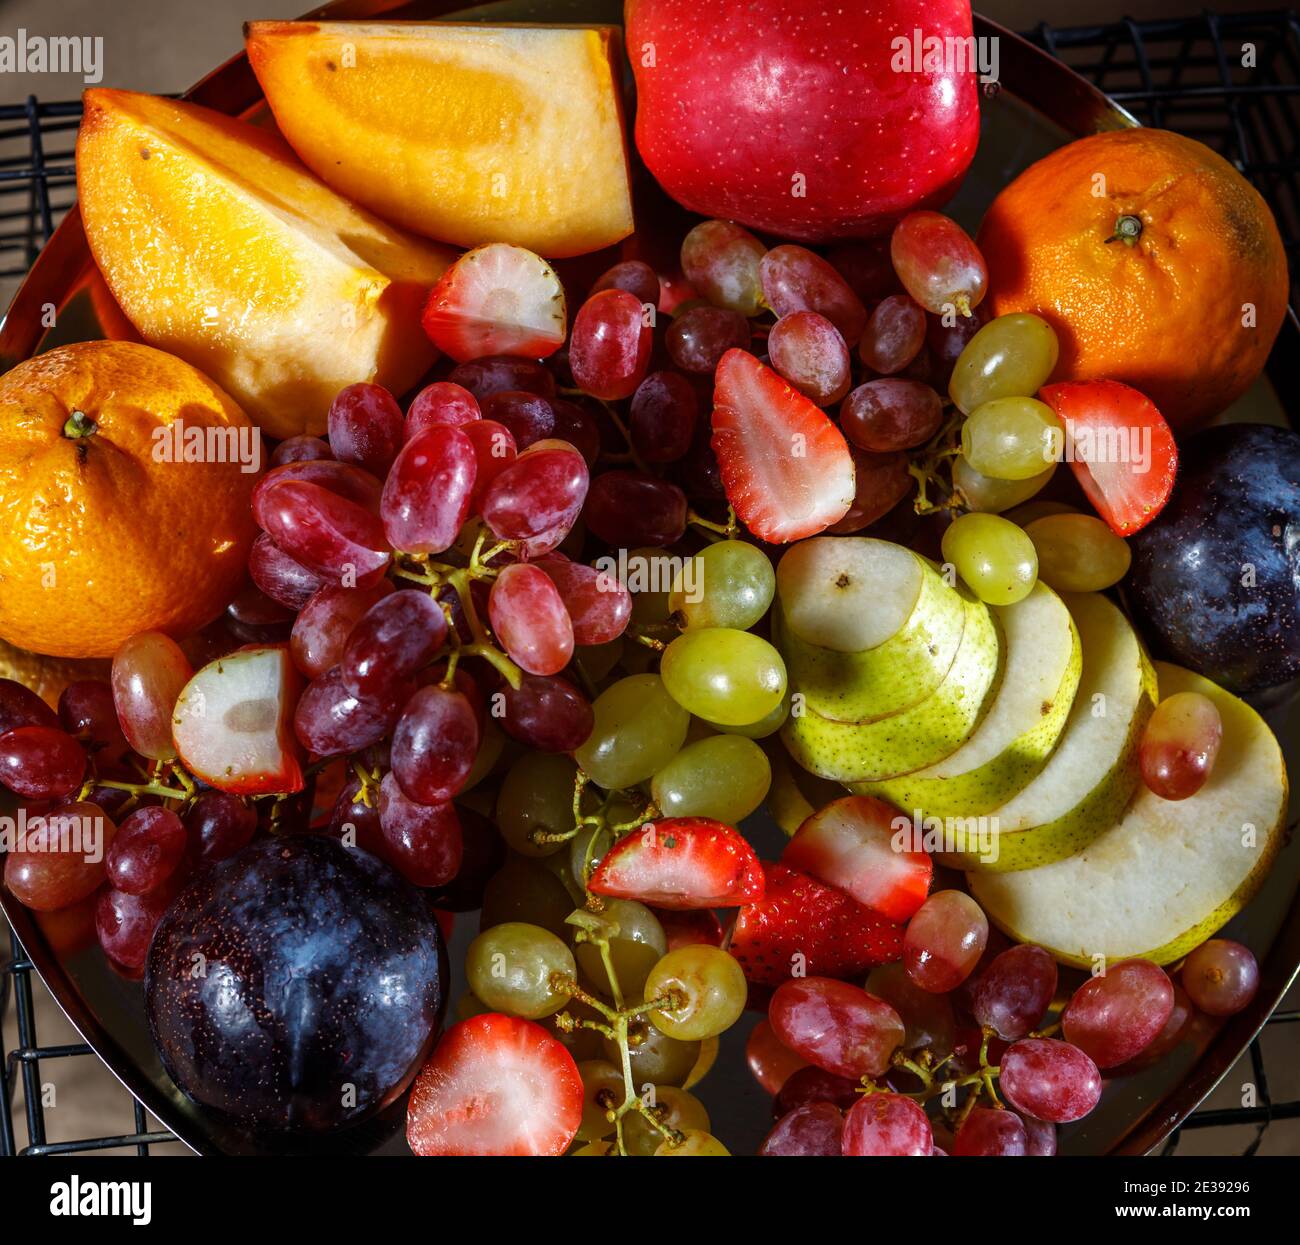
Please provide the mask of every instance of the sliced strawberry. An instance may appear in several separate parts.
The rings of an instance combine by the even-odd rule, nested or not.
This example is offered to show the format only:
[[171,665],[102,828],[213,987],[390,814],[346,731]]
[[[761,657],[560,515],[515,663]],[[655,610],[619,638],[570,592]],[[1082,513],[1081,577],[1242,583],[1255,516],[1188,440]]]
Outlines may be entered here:
[[711,445],[716,454],[727,499],[754,536],[771,543],[786,543],[814,535],[842,519],[855,497],[854,465],[844,436],[823,411],[750,353],[733,347],[724,354],[716,370]]
[[491,243],[469,250],[447,269],[431,291],[422,318],[423,329],[436,346],[460,363],[490,355],[508,355],[536,359],[551,355],[565,340],[566,310],[563,288],[551,265],[528,249],[504,243]]
[[762,899],[764,882],[762,865],[744,837],[729,825],[707,818],[666,818],[628,834],[609,850],[592,875],[588,887],[596,894],[635,900],[670,910],[730,907]]
[[1167,502],[1173,487],[1179,457],[1173,433],[1153,403],[1136,389],[1117,381],[1095,380],[1046,385],[1039,395],[1053,409],[1065,428],[1065,453],[1077,480],[1098,512],[1119,536],[1129,536],[1153,520]]
[[200,668],[181,691],[173,712],[173,742],[187,768],[211,787],[241,795],[297,792],[304,787],[299,745],[292,725],[295,705],[302,682],[285,645],[241,648]]
[[514,1017],[487,1012],[455,1025],[445,1034],[414,1082],[407,1108],[407,1139],[415,1154],[423,1156],[560,1156],[571,1143],[582,1120],[583,1086],[575,1062],[566,1048],[537,1023]]
[[859,977],[871,967],[900,958],[904,927],[862,906],[844,892],[824,884],[784,864],[766,864],[766,896],[760,901],[741,908],[731,932],[729,948],[752,984],[775,986],[789,980],[794,973],[842,978]]
[[782,862],[846,892],[859,903],[894,921],[906,921],[925,902],[934,869],[926,851],[909,849],[903,844],[895,845],[894,821],[901,816],[891,805],[873,797],[851,796],[832,801],[802,824],[782,853]]

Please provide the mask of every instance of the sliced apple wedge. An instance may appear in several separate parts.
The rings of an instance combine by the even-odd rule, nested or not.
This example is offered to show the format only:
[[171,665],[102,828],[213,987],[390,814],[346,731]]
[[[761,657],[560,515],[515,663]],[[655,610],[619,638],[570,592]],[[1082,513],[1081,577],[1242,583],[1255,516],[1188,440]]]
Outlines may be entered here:
[[1161,698],[1185,691],[1199,692],[1216,702],[1223,722],[1223,741],[1212,775],[1196,795],[1181,801],[1166,801],[1140,786],[1120,819],[1075,856],[1039,868],[1010,874],[970,873],[970,890],[992,920],[1012,937],[1044,946],[1064,963],[1090,968],[1103,956],[1109,962],[1138,957],[1168,965],[1212,935],[1250,900],[1263,880],[1281,844],[1288,791],[1287,774],[1281,750],[1270,729],[1249,705],[1201,677],[1179,667],[1157,662]]
[[937,764],[908,775],[875,784],[855,784],[852,789],[886,798],[911,815],[915,810],[934,817],[977,816],[1001,806],[1042,770],[1062,731],[1072,705],[1081,672],[1081,648],[1077,630],[1061,597],[1040,582],[1026,598],[1012,605],[992,608],[1006,641],[1005,669],[996,697],[975,732],[960,748]]
[[[911,598],[910,609],[901,625],[881,643],[861,651],[843,651],[813,643],[800,636],[785,620],[783,602],[773,612],[773,641],[784,656],[792,688],[803,694],[806,706],[823,717],[842,722],[869,722],[895,714],[920,703],[940,686],[951,668],[961,642],[966,613],[962,597],[925,561],[911,554],[911,566],[894,557],[882,559],[884,572],[871,575],[865,585],[875,601],[859,610],[858,626],[875,626],[869,612],[893,610],[888,601]],[[792,609],[803,616],[805,626],[850,641],[855,601],[835,606],[837,615],[842,608],[849,615],[838,621],[829,617],[817,618],[808,603],[791,592]],[[850,538],[836,538],[835,543],[846,543]]]
[[944,857],[945,863],[967,869],[1005,871],[1028,869],[1071,856],[1114,823],[1139,782],[1135,748],[1155,704],[1156,678],[1134,630],[1116,606],[1098,594],[1067,594],[1063,596],[1079,632],[1082,666],[1074,701],[1055,749],[1038,776],[1000,807],[990,810],[986,822],[974,831],[993,835],[993,850],[982,851],[988,843],[965,845],[966,828],[956,822],[951,828],[959,850]]
[[806,707],[790,716],[780,734],[794,760],[814,774],[843,783],[879,781],[922,769],[953,753],[971,736],[989,704],[1001,671],[1001,644],[998,629],[987,606],[971,597],[965,597],[966,619],[958,651],[946,678],[928,698],[894,715],[866,723],[844,723],[825,718]]
[[306,164],[337,191],[411,230],[463,246],[506,241],[554,258],[582,254],[613,244],[632,232],[633,222],[625,133],[613,60],[615,28],[437,23],[253,22],[246,29],[248,56],[282,132]]
[[345,200],[309,172],[278,135],[193,104],[116,90],[87,90],[76,152],[79,203],[91,252],[113,295],[146,342],[183,358],[219,382],[263,429],[277,437],[324,432],[331,401],[340,388],[360,380],[375,381],[400,394],[415,384],[437,355],[418,322],[429,290],[455,255],[392,227]]
[[192,773],[213,787],[240,795],[297,792],[304,786],[299,747],[293,731],[293,712],[301,682],[286,645],[244,648],[201,667],[181,691],[173,714],[173,740],[181,759]]

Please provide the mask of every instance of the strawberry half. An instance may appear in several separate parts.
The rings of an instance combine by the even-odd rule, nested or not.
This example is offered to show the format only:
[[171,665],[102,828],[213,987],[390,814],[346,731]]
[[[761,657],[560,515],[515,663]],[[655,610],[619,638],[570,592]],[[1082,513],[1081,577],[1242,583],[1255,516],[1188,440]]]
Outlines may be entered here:
[[666,818],[626,835],[608,851],[590,878],[589,889],[596,894],[635,900],[669,910],[702,909],[737,906],[761,899],[765,890],[762,866],[750,845],[734,828],[709,818]]
[[734,348],[724,353],[715,373],[711,444],[717,458],[727,499],[745,525],[757,538],[772,543],[785,543],[815,535],[843,518],[855,498],[854,463],[843,435],[823,411],[750,353]]
[[862,906],[844,892],[820,882],[784,864],[766,864],[766,893],[762,900],[741,908],[731,932],[729,949],[752,984],[776,986],[790,979],[796,968],[808,975],[848,978],[859,977],[870,968],[900,958],[904,927]]
[[847,893],[859,903],[894,921],[907,921],[923,903],[929,890],[934,868],[927,852],[895,846],[894,821],[901,815],[885,801],[865,796],[850,796],[832,801],[802,824],[782,853],[782,862]]
[[475,1016],[450,1028],[414,1082],[407,1108],[407,1138],[413,1152],[421,1156],[561,1156],[574,1138],[582,1118],[583,1084],[572,1056],[560,1042],[535,1022],[490,1012]]
[[1164,508],[1172,490],[1179,460],[1174,434],[1153,403],[1136,389],[1117,381],[1093,380],[1046,385],[1040,391],[1040,398],[1052,408],[1065,428],[1065,454],[1078,481],[1095,508],[1116,534],[1127,537],[1147,525]]
[[431,291],[422,318],[423,329],[438,348],[460,363],[490,355],[507,355],[537,359],[552,354],[565,340],[566,308],[563,288],[551,265],[528,249],[504,243],[489,243],[466,252],[446,270]]

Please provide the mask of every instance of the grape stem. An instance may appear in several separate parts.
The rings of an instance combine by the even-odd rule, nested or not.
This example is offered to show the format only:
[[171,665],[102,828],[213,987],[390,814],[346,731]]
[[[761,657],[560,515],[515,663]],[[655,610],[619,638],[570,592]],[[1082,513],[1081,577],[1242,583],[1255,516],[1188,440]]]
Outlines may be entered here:
[[[959,409],[954,407],[948,419],[933,438],[913,454],[908,463],[909,474],[917,481],[917,492],[914,501],[914,511],[921,516],[939,511],[961,509],[966,503],[960,492],[951,482],[951,468],[949,467],[946,480],[940,470],[950,460],[960,454],[960,429],[965,417]],[[943,495],[941,500],[931,501],[927,492],[932,485]]]

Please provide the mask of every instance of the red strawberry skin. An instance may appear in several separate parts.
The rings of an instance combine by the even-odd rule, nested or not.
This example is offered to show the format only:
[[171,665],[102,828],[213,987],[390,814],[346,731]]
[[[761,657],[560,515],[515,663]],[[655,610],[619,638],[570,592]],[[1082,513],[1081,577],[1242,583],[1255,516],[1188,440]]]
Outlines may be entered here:
[[711,909],[751,903],[762,898],[764,891],[763,867],[747,841],[737,830],[712,818],[666,818],[629,833],[608,851],[588,882],[591,892],[617,898],[632,899],[667,910]]
[[856,979],[873,966],[900,959],[904,926],[867,909],[842,892],[783,864],[765,864],[766,892],[762,900],[741,908],[731,932],[729,948],[752,984],[778,986],[796,974]]
[[740,519],[755,536],[770,543],[786,543],[815,535],[844,518],[855,498],[854,464],[843,434],[823,411],[750,353],[733,347],[724,354],[716,369],[711,445],[717,457],[726,497]]
[[1042,387],[1039,397],[1051,407],[1064,426],[1071,468],[1089,500],[1116,534],[1125,538],[1144,527],[1158,515],[1172,492],[1179,458],[1173,432],[1153,403],[1135,388],[1117,381],[1095,380],[1052,384]]

